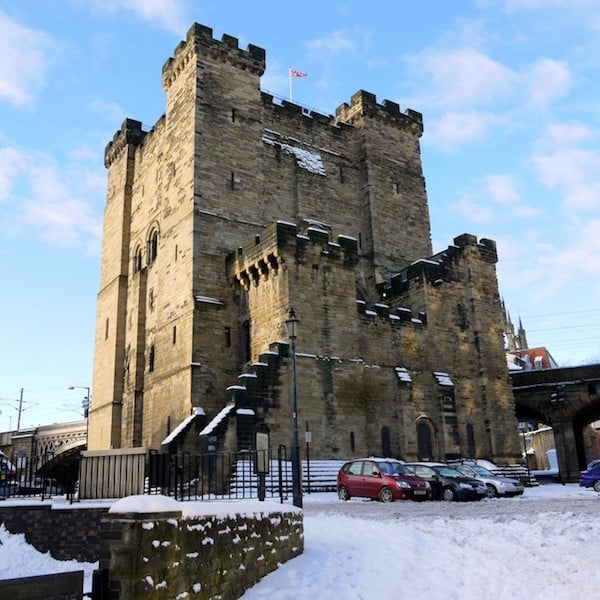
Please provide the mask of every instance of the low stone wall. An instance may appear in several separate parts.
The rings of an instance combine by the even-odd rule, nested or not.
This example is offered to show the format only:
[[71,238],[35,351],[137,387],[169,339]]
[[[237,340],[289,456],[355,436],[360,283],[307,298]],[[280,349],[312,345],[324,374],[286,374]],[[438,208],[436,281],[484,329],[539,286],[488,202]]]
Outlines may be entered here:
[[[250,587],[281,564],[303,552],[304,545],[302,512],[293,507],[264,502],[222,503],[198,502],[169,504],[166,508],[153,512],[151,508],[135,507],[136,512],[126,512],[137,504],[129,498],[124,505],[115,504],[101,524],[101,545],[100,568],[105,587],[104,596],[113,600],[159,599],[176,598],[232,600],[238,598]],[[166,509],[181,507],[178,511]]]
[[52,557],[62,561],[74,559],[80,562],[97,562],[100,552],[100,522],[108,513],[108,506],[92,508],[81,505],[70,505],[58,508],[49,503],[38,503],[26,504],[21,503],[13,505],[4,502],[0,503],[0,521],[10,533],[16,534],[23,533],[27,542],[42,553],[49,552]]

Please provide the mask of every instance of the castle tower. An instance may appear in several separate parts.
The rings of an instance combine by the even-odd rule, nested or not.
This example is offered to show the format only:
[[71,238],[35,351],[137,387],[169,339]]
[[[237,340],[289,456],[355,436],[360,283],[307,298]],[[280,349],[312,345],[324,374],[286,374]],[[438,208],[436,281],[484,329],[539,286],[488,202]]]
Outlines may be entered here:
[[[494,243],[462,235],[444,258],[431,257],[430,223],[419,145],[424,126],[420,114],[360,90],[331,118],[260,91],[260,78],[265,68],[265,51],[255,46],[240,50],[237,39],[227,35],[216,41],[210,28],[194,24],[161,71],[167,110],[150,131],[143,131],[139,122],[127,119],[105,150],[108,184],[97,317],[89,449],[143,446],[158,449],[165,440],[176,449],[178,426],[190,416],[212,422],[232,401],[245,411],[231,413],[232,422],[245,420],[243,441],[222,419],[215,444],[228,448],[247,447],[249,430],[258,422],[270,424],[273,443],[287,443],[286,426],[289,422],[289,365],[285,350],[285,320],[292,305],[303,323],[298,375],[303,390],[301,418],[313,424],[317,457],[330,458],[369,453],[438,458],[479,450],[508,457],[517,445],[483,433],[491,422],[511,423],[510,389],[498,382],[507,374],[503,353],[496,357],[499,314]],[[440,272],[440,282],[424,277],[420,270]],[[432,439],[422,444],[425,429]]]
[[363,234],[359,241],[365,252],[372,257],[374,271],[369,288],[381,283],[399,269],[418,259],[432,254],[429,214],[420,153],[419,140],[423,132],[422,114],[409,109],[404,114],[397,103],[386,100],[379,106],[373,94],[361,90],[352,96],[351,103],[341,105],[336,111],[336,121],[353,125],[357,131],[351,151],[354,164],[359,174],[359,184],[364,195],[362,206]]

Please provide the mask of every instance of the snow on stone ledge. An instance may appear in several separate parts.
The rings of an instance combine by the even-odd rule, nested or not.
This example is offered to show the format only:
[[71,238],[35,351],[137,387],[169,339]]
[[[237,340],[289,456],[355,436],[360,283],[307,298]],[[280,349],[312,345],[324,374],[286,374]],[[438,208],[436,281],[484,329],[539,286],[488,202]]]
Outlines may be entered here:
[[109,509],[109,514],[138,514],[168,512],[181,512],[183,518],[193,518],[199,516],[212,515],[224,517],[229,516],[242,516],[253,517],[257,515],[272,513],[289,512],[302,513],[302,509],[287,504],[284,509],[278,501],[258,501],[254,500],[225,502],[193,501],[180,502],[169,497],[161,495],[134,495],[117,500]]
[[195,418],[200,415],[205,415],[204,410],[200,407],[196,407],[193,413],[181,422],[162,442],[161,445],[165,445],[171,443],[191,422]]
[[117,500],[109,509],[109,514],[120,513],[143,513],[166,512],[181,511],[180,503],[172,498],[160,495],[134,495]]
[[233,404],[228,404],[211,420],[199,434],[199,436],[207,435],[211,433],[219,424],[233,409],[235,405]]

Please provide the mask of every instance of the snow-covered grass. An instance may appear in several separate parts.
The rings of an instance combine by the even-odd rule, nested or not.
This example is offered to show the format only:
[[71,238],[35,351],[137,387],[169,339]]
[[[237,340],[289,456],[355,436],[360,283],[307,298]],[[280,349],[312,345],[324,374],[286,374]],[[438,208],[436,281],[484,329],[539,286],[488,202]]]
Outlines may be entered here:
[[[412,600],[441,598],[466,600],[492,597],[529,600],[562,600],[566,598],[594,598],[600,588],[600,526],[597,516],[600,509],[600,495],[576,485],[547,484],[534,488],[527,488],[523,497],[510,499],[487,499],[480,502],[459,503],[402,501],[389,504],[356,499],[343,503],[333,494],[304,495],[305,552],[259,582],[243,596],[244,600],[267,598],[277,600],[296,599],[325,600],[342,598],[346,600],[408,598]],[[57,561],[36,551],[26,544],[22,535],[12,535],[0,527],[0,579],[84,568],[88,580],[95,565]],[[234,511],[244,512],[243,501]]]

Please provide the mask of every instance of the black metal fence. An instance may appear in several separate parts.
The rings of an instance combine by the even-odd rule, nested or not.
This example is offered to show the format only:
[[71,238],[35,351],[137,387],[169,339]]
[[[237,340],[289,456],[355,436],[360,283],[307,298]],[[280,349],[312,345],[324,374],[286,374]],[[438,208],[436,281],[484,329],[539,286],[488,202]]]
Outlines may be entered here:
[[[0,457],[0,498],[37,496],[43,499],[51,496],[64,495],[71,499],[109,499],[138,494],[161,494],[180,500],[192,500],[277,498],[282,502],[292,497],[292,467],[289,449],[283,445],[268,450],[225,453],[182,453],[172,454],[145,450],[141,448],[104,452],[83,452],[58,469],[54,456],[32,457],[26,462],[18,458]],[[337,473],[342,461],[302,461],[302,485],[304,493],[335,490]]]
[[[292,492],[292,477],[291,464],[285,446],[280,446],[277,450],[271,449],[264,451],[268,456],[258,455],[256,451],[245,451],[230,453],[219,453],[197,454],[188,453],[172,454],[151,452],[148,458],[146,478],[146,493],[168,495],[180,500],[225,499],[246,499],[259,497],[259,484],[264,476],[264,497],[277,497],[283,502]],[[260,458],[260,464],[269,470],[264,473],[257,473],[257,458]]]
[[35,455],[27,457],[10,457],[0,452],[0,498],[41,496],[42,499],[53,496],[68,494],[73,495],[77,479],[77,460],[71,463],[57,462],[53,453],[49,453],[39,456]]

